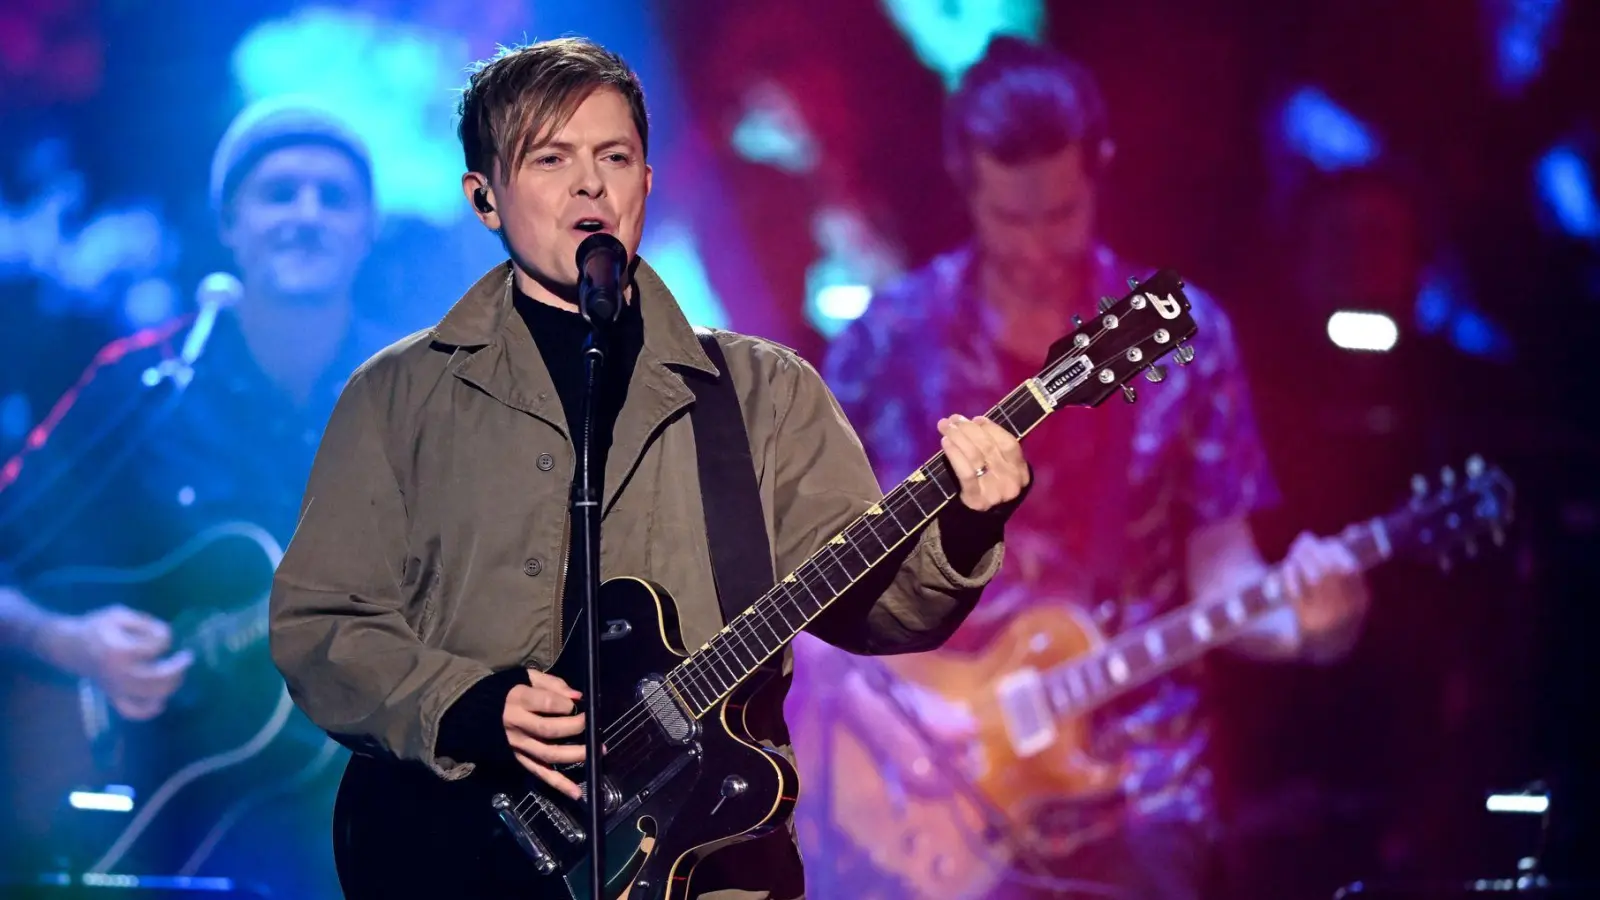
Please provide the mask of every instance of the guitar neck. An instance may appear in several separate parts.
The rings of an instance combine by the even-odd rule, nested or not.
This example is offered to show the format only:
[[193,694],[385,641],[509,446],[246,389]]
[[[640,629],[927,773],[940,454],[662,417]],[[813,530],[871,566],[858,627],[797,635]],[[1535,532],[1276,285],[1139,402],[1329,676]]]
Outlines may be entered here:
[[[1046,671],[1042,677],[1050,704],[1057,716],[1081,716],[1231,641],[1270,614],[1287,605],[1280,572],[1274,570],[1258,582],[1230,596],[1188,604],[1114,638],[1099,650]],[[1353,555],[1363,571],[1390,559],[1395,551],[1390,541],[1390,523],[1383,517],[1348,528],[1338,539]]]
[[[917,470],[822,547],[669,674],[666,679],[697,717],[706,714],[732,689],[758,670],[839,597],[927,524],[959,492],[959,483],[942,452]],[[1020,385],[985,416],[1020,439],[1053,411],[1034,378]]]

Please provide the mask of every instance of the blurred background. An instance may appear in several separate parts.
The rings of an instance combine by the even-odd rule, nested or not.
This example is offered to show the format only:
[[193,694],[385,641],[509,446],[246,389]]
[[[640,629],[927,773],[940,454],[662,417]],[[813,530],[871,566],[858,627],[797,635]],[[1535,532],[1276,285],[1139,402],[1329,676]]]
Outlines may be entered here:
[[[1353,655],[1334,666],[1271,668],[1223,657],[1206,668],[1229,897],[1326,897],[1356,880],[1515,878],[1525,857],[1555,882],[1592,876],[1593,712],[1589,611],[1600,571],[1600,435],[1585,362],[1600,334],[1600,5],[1578,0],[788,0],[590,2],[355,0],[347,3],[6,0],[0,25],[0,460],[16,456],[104,346],[193,312],[198,280],[232,265],[208,201],[210,158],[232,117],[255,99],[310,92],[344,116],[370,147],[379,230],[355,289],[358,316],[387,341],[429,326],[504,253],[463,202],[453,112],[467,64],[508,43],[579,32],[618,50],[640,73],[651,108],[655,184],[643,249],[695,322],[770,336],[820,364],[829,341],[871,305],[874,290],[967,238],[965,206],[940,157],[942,100],[995,33],[1058,47],[1088,67],[1102,85],[1118,155],[1100,185],[1100,233],[1127,258],[1175,269],[1211,293],[1231,316],[1282,502],[1254,523],[1269,559],[1304,527],[1327,533],[1403,502],[1415,472],[1429,478],[1479,452],[1516,484],[1516,518],[1504,545],[1447,572],[1403,564],[1374,574],[1371,618]],[[86,783],[76,823],[135,816],[139,807]],[[1488,811],[1490,794],[1545,798],[1524,814]],[[57,845],[38,871],[72,871],[85,850]],[[38,723],[8,719],[7,744],[36,744]],[[1328,324],[1338,311],[1375,313],[1341,329]]]

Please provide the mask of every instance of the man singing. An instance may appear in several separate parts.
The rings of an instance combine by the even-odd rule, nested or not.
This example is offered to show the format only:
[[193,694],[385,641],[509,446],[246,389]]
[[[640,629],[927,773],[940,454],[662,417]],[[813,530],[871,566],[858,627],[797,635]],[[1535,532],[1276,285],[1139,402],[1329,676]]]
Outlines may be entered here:
[[[574,798],[578,785],[552,767],[582,759],[583,716],[573,714],[576,690],[544,672],[580,627],[581,568],[568,565],[579,530],[567,520],[587,324],[578,311],[575,248],[595,231],[616,236],[632,257],[640,240],[651,183],[648,121],[640,82],[619,57],[583,39],[558,39],[504,52],[475,70],[461,99],[459,132],[465,156],[464,196],[510,257],[469,289],[437,326],[390,346],[356,371],[341,396],[313,467],[299,528],[275,579],[272,603],[272,652],[298,703],[313,720],[357,752],[346,773],[346,787],[392,766],[459,780],[479,767],[517,765]],[[776,573],[787,573],[883,496],[860,444],[815,370],[786,347],[726,331],[715,336],[727,367],[715,367],[662,280],[636,256],[635,266],[611,351],[596,417],[595,470],[603,473],[603,575],[634,575],[664,585],[676,598],[685,646],[698,647],[722,627],[702,510],[685,369],[732,380],[747,429]],[[993,422],[953,415],[910,426],[937,432],[960,484],[959,496],[891,562],[885,578],[865,580],[811,624],[814,634],[857,653],[894,653],[934,648],[960,623],[1000,564],[1002,525],[1031,478],[1017,442]],[[783,830],[717,851],[695,870],[689,894],[717,898],[796,898],[805,890],[791,835]],[[371,870],[360,874],[375,896],[503,896],[480,866],[435,885]],[[779,695],[764,712],[773,725],[761,738],[784,747]]]

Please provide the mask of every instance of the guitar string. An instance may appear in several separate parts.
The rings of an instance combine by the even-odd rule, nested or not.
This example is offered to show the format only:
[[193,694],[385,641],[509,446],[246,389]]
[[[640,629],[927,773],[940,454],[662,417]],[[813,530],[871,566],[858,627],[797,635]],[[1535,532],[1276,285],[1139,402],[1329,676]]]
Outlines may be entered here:
[[[731,690],[761,666],[764,658],[776,652],[793,637],[779,640],[778,646],[767,652],[753,667],[738,656],[737,649],[730,641],[719,641],[723,634],[733,634],[749,651],[751,638],[765,648],[765,643],[756,629],[764,625],[776,636],[782,632],[772,625],[774,621],[782,622],[784,629],[798,634],[805,624],[797,628],[789,621],[785,605],[801,615],[803,623],[817,615],[844,592],[835,590],[821,564],[829,560],[825,555],[848,576],[851,570],[839,555],[846,546],[856,550],[869,572],[888,555],[888,550],[875,561],[869,560],[856,543],[848,541],[842,544],[827,543],[795,571],[795,580],[780,582],[777,590],[771,590],[732,622],[726,632],[721,632],[686,661],[705,660],[697,666],[691,665],[686,668],[682,663],[666,680],[680,695],[697,688],[703,693],[707,690],[718,689],[719,693]],[[616,749],[607,746],[606,757],[623,752],[622,748],[639,729],[653,719],[646,705],[642,703],[637,705],[612,726],[613,731],[627,728],[615,738],[617,745]],[[914,531],[933,515],[926,512],[913,493],[916,489],[912,488],[901,498],[886,497],[880,503],[887,516],[914,509],[922,519],[909,532]],[[735,667],[729,663],[729,656],[739,668],[748,669],[744,675],[733,678],[733,685],[719,685],[726,680],[713,670],[707,671],[712,663],[718,663],[731,670]],[[821,602],[812,587],[801,573],[808,567],[814,569],[822,582],[822,586],[833,595],[827,602]],[[808,613],[799,603],[802,591],[821,607],[816,612]],[[708,711],[713,704],[691,694],[685,698]],[[954,497],[944,493],[944,489],[934,478],[928,478],[936,485],[943,498],[935,506],[942,506]],[[1017,404],[1011,412],[999,411],[1008,417],[1025,409],[1025,404]],[[865,527],[882,546],[885,542],[869,524]],[[918,472],[938,461],[938,456]],[[1024,394],[1027,399],[1036,403],[1031,394]],[[905,530],[896,517],[896,526]],[[713,682],[707,675],[718,675]],[[605,743],[610,744],[614,738],[608,737]],[[863,518],[851,523],[866,521],[871,521]],[[899,538],[902,542],[910,533]]]
[[[741,620],[750,620],[749,636],[760,639],[754,628],[765,625],[777,636],[780,632],[770,625],[774,616],[783,622],[784,628],[793,632],[788,639],[780,639],[777,647],[767,653],[768,658],[800,632],[808,622],[839,597],[842,593],[833,589],[821,567],[822,550],[831,553],[835,564],[848,575],[849,571],[838,554],[837,546],[830,541],[794,570],[795,580],[780,582],[776,590],[771,590],[731,623],[728,632],[735,633]],[[636,704],[608,729],[616,736],[606,736],[603,743],[607,744],[605,755],[607,759],[617,758],[625,761],[627,757],[636,755],[639,741],[634,738],[652,718],[646,705],[642,702]],[[665,682],[680,691],[693,687],[716,687],[717,683],[701,684],[689,684],[681,683],[691,679],[709,682],[703,670],[714,662],[727,666],[727,661],[723,656],[723,648],[717,642],[718,634],[695,654],[667,675]],[[898,490],[885,497],[880,501],[891,515],[915,507],[922,518],[912,531],[936,515],[941,507],[952,499],[952,495],[945,494],[944,486],[933,478],[942,497],[931,514],[923,509],[916,496],[916,488],[909,487],[910,481],[903,481],[901,487],[907,487],[902,498],[894,497]],[[823,585],[834,595],[827,601],[820,603],[819,609],[808,618],[803,607],[799,606],[799,590],[803,588],[815,603],[818,599],[816,594],[800,575],[810,565],[822,578]],[[1025,401],[1037,403],[1037,399],[1027,389],[1028,383],[1024,382],[1007,395],[991,412],[998,412],[1010,422],[1015,414],[1028,408]],[[726,648],[742,668],[747,668],[746,674],[734,678],[732,686],[721,686],[721,692],[725,693],[735,688],[764,662],[764,658],[756,663],[755,669],[751,669],[741,660],[731,646]],[[1103,337],[1110,332],[1108,328],[1089,340],[1089,344],[1062,356],[1062,362],[1070,362],[1081,358]],[[802,615],[802,625],[798,630],[789,622],[782,607],[786,602]],[[708,703],[692,696],[684,699],[695,699],[696,705],[705,708],[694,713],[696,719],[715,706],[715,701]],[[941,458],[948,459],[941,452],[916,471],[923,471],[937,464]],[[878,560],[869,562],[865,571],[870,571],[888,555],[887,550]],[[655,733],[645,729],[640,737],[648,745]],[[841,534],[849,530],[856,522],[868,521],[864,515],[845,527]],[[624,775],[642,765],[642,761],[622,770]],[[882,540],[869,524],[866,529],[883,545]],[[866,555],[852,543],[851,545],[866,563]],[[1038,423],[1053,410],[1046,409],[1034,424]],[[1136,348],[1146,342],[1147,338],[1135,342],[1131,347]],[[749,646],[744,634],[739,634],[739,640]],[[1167,351],[1175,348],[1180,341],[1174,341]],[[716,658],[703,652],[708,649],[712,651]],[[525,802],[532,799],[531,793],[524,798]],[[897,517],[894,521],[899,528],[899,521]],[[675,675],[682,677],[674,681]]]
[[[801,569],[797,569],[795,581],[783,583],[787,586],[786,591],[767,595],[764,599],[771,598],[772,602],[766,605],[771,609],[762,609],[762,605],[759,600],[747,613],[742,614],[740,618],[750,617],[751,612],[755,613],[753,624],[763,624],[770,625],[774,617],[782,621],[786,629],[796,630],[787,620],[781,605],[786,602],[792,604],[795,610],[806,616],[805,610],[796,601],[802,587],[814,600],[818,599],[815,592],[811,590],[811,585],[804,582],[798,575]],[[683,675],[685,679],[691,679],[702,683],[695,686],[707,686],[720,692],[724,692],[732,688],[719,684],[705,677],[704,669],[709,667],[713,663],[721,663],[726,666],[726,660],[720,652],[722,648],[718,646],[710,648],[714,650],[713,654],[698,653],[688,661],[686,665],[680,665],[679,670]],[[1016,414],[1026,408],[1026,401],[1035,401],[1031,393],[1026,391],[1027,383],[1024,382],[1007,395],[991,412],[997,412],[1009,420]],[[1079,348],[1074,348],[1060,358],[1062,362],[1071,362],[1083,357],[1089,348],[1100,341],[1100,339],[1111,333],[1111,329],[1104,329],[1083,347]],[[906,490],[906,496],[911,505],[917,506],[923,522],[937,514],[937,506],[947,502],[952,499],[952,495],[943,494],[943,485],[940,485],[940,493],[944,495],[936,506],[934,513],[930,514],[917,503],[917,498],[913,489]],[[807,560],[808,564],[814,560],[819,563],[813,566],[822,577],[823,586],[830,592],[834,593],[834,597],[822,604],[823,608],[837,598],[838,594],[833,588],[820,564],[823,561],[820,554],[814,554],[813,560]],[[838,555],[841,551],[835,548],[842,545],[836,545],[830,542],[822,548],[831,552],[834,563],[848,574],[849,568]],[[898,506],[894,506],[891,500],[891,513],[907,509],[907,503],[902,503]],[[937,456],[921,468],[925,470],[939,461]],[[882,544],[882,540],[868,524],[867,529]],[[883,560],[881,556],[877,561],[869,561],[868,570]],[[747,633],[751,636],[759,639],[760,635],[753,628]],[[1135,348],[1149,339],[1142,339],[1131,345]],[[748,677],[748,673],[735,679],[735,686],[743,677]],[[700,705],[707,706],[704,702],[695,698]],[[816,613],[812,613],[811,617],[821,613],[820,608]],[[860,553],[860,547],[850,545]],[[777,649],[766,652],[769,656]],[[779,647],[783,644],[785,640],[780,639]],[[740,634],[741,641],[746,635]],[[867,561],[862,552],[863,561]],[[909,535],[902,535],[902,540]],[[739,661],[742,668],[744,662]],[[779,633],[774,628],[774,634]],[[717,681],[724,680],[718,677]],[[1015,430],[1014,423],[1011,427]]]
[[[761,625],[767,625],[774,635],[781,633],[771,626],[774,618],[783,622],[784,628],[793,632],[788,639],[780,639],[778,646],[766,654],[768,658],[803,629],[805,624],[838,598],[842,592],[835,592],[820,564],[824,550],[832,555],[832,561],[848,574],[849,570],[838,555],[840,546],[829,541],[794,571],[795,581],[781,581],[776,588],[757,600],[747,611],[730,623],[729,632],[733,632],[742,620],[749,620],[749,629],[738,637],[743,643],[746,636],[759,639],[760,635],[754,630]],[[703,687],[717,688],[723,679],[719,677],[715,683],[706,677],[706,669],[717,663],[727,666],[726,655],[732,655],[739,667],[747,669],[744,675],[734,677],[732,686],[721,686],[717,698],[736,687],[754,671],[739,659],[731,646],[725,649],[716,641],[720,634],[669,673],[665,681],[681,694],[686,688]],[[614,752],[621,754],[623,746],[632,743],[629,739],[644,725],[653,719],[647,706],[643,702],[636,704],[611,727],[614,736],[605,739],[608,745],[615,741],[617,750],[607,747],[606,755],[609,759]],[[823,602],[817,612],[807,615],[798,602],[800,589],[804,589],[813,601],[818,601],[817,595],[799,574],[809,566],[817,570],[824,585],[834,595],[827,602]],[[998,412],[1008,418],[1026,409],[1026,402],[1014,403],[1023,400],[1037,404],[1037,399],[1026,388],[1028,382],[1023,382],[1003,399],[991,412]],[[903,498],[892,498],[898,492],[898,488],[879,502],[888,504],[885,510],[891,514],[915,507],[925,522],[938,512],[937,508],[931,514],[924,511],[918,503],[914,488],[907,488]],[[1110,329],[1104,329],[1081,348],[1076,348],[1061,358],[1061,362],[1071,362],[1081,358],[1102,338],[1111,333]],[[784,616],[783,604],[789,604],[802,615],[803,623],[798,630]],[[706,707],[695,714],[697,719],[715,705],[715,700],[708,703],[696,697],[686,697],[695,701],[698,707]],[[923,471],[947,456],[941,453],[916,471]],[[886,553],[877,560],[868,565],[866,571],[870,571],[889,554]],[[946,494],[937,506],[942,506],[954,497]],[[1152,338],[1145,338],[1134,343],[1129,349],[1137,347]],[[943,485],[930,478],[939,488],[940,494],[944,493]],[[852,543],[847,543],[860,554],[860,549]],[[693,685],[683,683],[691,680],[696,681]],[[1173,348],[1181,341],[1172,341]],[[855,521],[869,521],[862,517]],[[868,530],[876,537],[869,524]],[[848,531],[855,522],[843,530]],[[902,488],[909,482],[902,482]]]
[[[765,642],[760,640],[760,635],[755,629],[764,624],[776,635],[781,633],[770,625],[774,617],[782,621],[785,629],[799,633],[790,622],[782,606],[786,603],[794,607],[794,611],[799,612],[805,621],[809,621],[805,608],[799,605],[799,589],[804,588],[814,603],[818,599],[815,593],[803,578],[797,577],[794,582],[787,582],[787,590],[769,594],[762,599],[771,599],[766,610],[759,601],[732,623],[728,631],[734,634],[737,640],[749,649],[750,642],[745,639],[747,635],[758,640],[764,648]],[[724,654],[724,650],[731,655],[741,668],[749,669],[748,665],[738,656],[736,647],[729,642],[730,646],[725,648],[715,643],[716,637],[703,650],[708,649],[712,650],[712,654],[698,653],[688,661],[691,665],[681,666],[678,672],[670,673],[676,675],[680,674],[684,677],[678,682],[668,681],[677,689],[700,688],[703,693],[708,690],[726,692],[733,688],[720,683],[727,679],[718,676],[715,682],[705,676],[705,669],[717,662],[727,668],[727,660]],[[1021,399],[1032,399],[1031,394],[1023,392],[1028,384],[1024,383],[1013,390],[995,409],[1000,415],[1005,417],[1011,428],[1016,431],[1014,423],[1010,421],[1016,413],[1026,408],[1026,403],[1019,404],[1014,401]],[[630,739],[638,729],[641,723],[629,720],[643,717],[625,715],[612,729],[619,729],[628,726],[621,739],[617,741],[617,753],[619,757],[632,753],[637,748],[637,743]],[[898,511],[906,509],[908,505],[916,505],[923,521],[937,514],[937,508],[952,499],[951,495],[944,493],[944,486],[940,484],[939,489],[943,499],[936,505],[934,513],[930,514],[918,503],[913,489],[907,489],[906,498],[910,503],[899,503],[897,507],[894,500],[887,500],[891,510]],[[821,567],[822,554],[813,554],[813,559],[807,562],[818,561],[818,565],[813,566],[822,577],[823,584],[834,596],[820,607],[811,617],[819,614],[830,603],[837,599],[840,593],[834,590]],[[831,552],[833,561],[848,575],[849,570],[839,556],[839,547],[831,542],[822,548]],[[1077,353],[1062,357],[1064,361],[1074,360],[1081,357],[1085,351],[1108,332],[1103,332]],[[876,561],[868,561],[858,545],[852,542],[851,547],[862,556],[864,562],[868,562],[867,571],[882,562],[882,556]],[[690,694],[690,698],[706,711],[715,706],[714,702],[708,703]],[[750,619],[750,627],[747,633],[740,630],[740,619]],[[869,524],[866,529],[882,546],[883,540]],[[748,670],[744,675],[732,678],[735,687],[750,675]],[[692,664],[700,660],[703,656],[705,662],[699,668]],[[939,461],[936,456],[929,464],[925,464],[923,470]],[[606,754],[608,758],[612,755],[612,749],[608,746]],[[778,645],[780,649],[786,641],[781,638]],[[644,736],[647,740],[653,734],[647,731]],[[1132,345],[1136,347],[1145,342],[1141,340]],[[696,711],[696,717],[703,715],[703,711]],[[774,649],[767,654],[769,656],[778,650]],[[1034,424],[1043,419],[1042,415]],[[765,660],[757,662],[757,667]],[[713,668],[711,674],[717,675]],[[899,526],[898,517],[895,524]],[[692,681],[694,683],[680,683]],[[1179,342],[1174,342],[1173,347]],[[850,526],[846,526],[847,532]],[[1048,415],[1048,410],[1044,413]]]
[[[777,635],[779,630],[770,626],[774,618],[783,622],[784,628],[793,632],[788,639],[780,639],[778,646],[767,653],[768,658],[804,628],[804,623],[818,615],[839,596],[838,592],[808,617],[803,607],[798,604],[800,590],[804,589],[814,602],[819,598],[798,574],[809,566],[822,575],[823,586],[832,592],[832,588],[821,568],[822,551],[828,551],[833,556],[833,562],[848,574],[849,570],[838,555],[837,545],[830,542],[795,570],[796,580],[780,582],[777,589],[766,594],[730,624],[730,631],[737,627],[740,620],[749,620],[750,626],[746,633],[750,637],[760,638],[755,628],[765,624]],[[726,679],[719,678],[714,682],[706,677],[706,669],[717,663],[727,666],[724,649],[717,641],[719,634],[667,676],[666,682],[682,693],[683,689],[699,687],[704,693],[706,689],[718,690],[717,698],[731,690],[749,676],[750,671],[733,679],[733,686],[719,684]],[[652,719],[646,704],[638,703],[611,726],[614,737],[608,737],[606,743],[617,743],[617,752],[622,752],[622,746],[641,726]],[[938,513],[938,507],[952,499],[952,495],[945,495],[931,515],[921,508],[913,488],[906,491],[903,500],[890,499],[898,490],[883,499],[889,504],[888,510],[892,513],[916,507],[924,522]],[[1036,403],[1036,398],[1026,390],[1027,381],[1016,388],[994,408],[1007,417],[1026,408],[1026,403],[1012,405],[1010,413],[1005,410],[1015,400],[1023,399]],[[1075,348],[1061,358],[1062,362],[1070,362],[1081,358],[1102,338],[1111,333],[1109,329],[1104,329],[1081,348]],[[783,604],[789,604],[802,615],[803,623],[800,629],[796,629],[784,615]],[[698,707],[705,707],[694,714],[697,719],[715,705],[715,699],[709,703],[691,695],[685,699],[695,700]],[[922,471],[938,462],[945,455],[939,454],[917,471]],[[1131,345],[1130,349],[1135,348],[1152,338],[1144,338]],[[868,571],[883,560],[882,557],[867,567]],[[1181,341],[1173,341],[1167,352]],[[739,668],[750,668],[739,660]],[[606,756],[610,756],[613,750],[608,746]],[[730,646],[726,651],[731,655],[733,650]],[[939,484],[940,494],[945,490]],[[695,683],[685,684],[692,679]],[[704,652],[711,649],[710,655]],[[746,636],[740,635],[741,641]]]
[[[823,586],[833,593],[833,597],[823,603],[817,612],[811,614],[811,618],[820,614],[822,610],[837,599],[840,593],[833,590],[832,585],[827,581],[826,574],[821,568],[820,550],[794,571],[795,577],[794,581],[780,582],[780,587],[788,586],[785,592],[770,592],[757,600],[752,607],[730,624],[730,631],[734,629],[738,621],[755,613],[755,618],[759,621],[752,621],[751,626],[748,632],[749,636],[759,638],[759,634],[755,629],[757,625],[770,625],[774,617],[783,622],[785,628],[797,633],[801,629],[796,629],[787,621],[787,617],[783,615],[781,604],[787,602],[793,604],[795,610],[800,612],[805,621],[809,622],[804,609],[797,603],[800,588],[804,588],[814,601],[818,599],[810,584],[804,584],[798,573],[815,560],[818,564],[813,566],[822,577]],[[713,663],[720,663],[726,666],[726,660],[723,656],[721,647],[715,644],[715,635],[710,643],[688,660],[678,666],[674,673],[682,672],[684,679],[692,679],[706,683],[710,687],[719,689],[718,697],[733,688],[729,686],[721,686],[705,677],[704,669],[711,667]],[[1029,383],[1025,381],[1015,388],[992,409],[991,413],[997,412],[1009,419],[1016,413],[1025,410],[1028,401],[1037,402],[1032,393],[1026,390]],[[1061,357],[1060,362],[1071,362],[1084,357],[1090,349],[1103,338],[1112,333],[1112,329],[1107,328],[1102,330],[1082,347],[1074,347]],[[954,495],[944,495],[943,485],[939,484],[940,492],[943,496],[931,514],[922,509],[916,501],[915,489],[907,489],[906,495],[912,505],[916,506],[924,522],[936,515],[940,506],[952,499]],[[834,548],[844,544],[835,545],[831,542],[823,546],[822,550],[830,551],[834,562],[848,575],[849,569],[838,555],[840,551]],[[860,548],[851,543],[852,548],[856,550],[868,564],[867,572],[881,562],[884,557],[880,556],[877,561],[867,561],[865,554],[861,552]],[[943,454],[938,454],[917,471],[924,471],[938,463]],[[907,508],[906,504],[902,503],[897,507],[893,506],[894,501],[886,497],[885,500],[890,503],[889,512],[893,513]],[[1134,342],[1129,349],[1137,348],[1147,341],[1153,339],[1153,334],[1149,337],[1140,339]],[[733,687],[749,675],[748,670],[744,675],[736,676]],[[772,609],[762,609],[762,601],[771,598],[771,603],[765,604]],[[714,700],[711,704],[702,703],[698,704],[707,708],[698,714],[709,711],[709,707],[714,704]],[[868,530],[882,544],[882,539],[877,537],[876,531],[872,531],[869,523]],[[788,640],[792,640],[793,635],[788,639],[779,639],[779,649]],[[741,668],[745,667],[742,661],[734,654],[735,661],[739,662]],[[776,652],[778,647],[766,653],[767,657]],[[870,521],[864,515],[856,521]],[[1175,347],[1181,341],[1173,341],[1171,346]],[[707,649],[713,650],[712,654],[703,653]],[[852,522],[850,526],[846,526],[846,531],[856,523]],[[1048,415],[1051,410],[1045,410],[1043,415]],[[779,633],[777,629],[772,629],[775,635]],[[908,535],[901,536],[900,540],[904,540]],[[1040,377],[1036,375],[1028,381]],[[1035,422],[1042,421],[1044,416]],[[850,589],[848,584],[844,590]],[[916,527],[922,527],[920,522]],[[744,635],[739,635],[742,641]],[[1008,412],[1008,405],[1012,406]],[[724,680],[718,677],[718,681]],[[1017,403],[1012,401],[1023,401]],[[678,686],[675,682],[674,687]]]

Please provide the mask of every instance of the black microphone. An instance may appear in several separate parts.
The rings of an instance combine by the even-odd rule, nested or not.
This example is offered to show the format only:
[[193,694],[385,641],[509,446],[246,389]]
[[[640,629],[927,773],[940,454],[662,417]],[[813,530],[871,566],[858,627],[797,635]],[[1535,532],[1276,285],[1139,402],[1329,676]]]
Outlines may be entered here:
[[628,257],[627,250],[617,238],[604,232],[597,232],[584,239],[576,250],[576,262],[579,275],[578,292],[580,312],[593,329],[604,329],[615,323],[622,308]]

